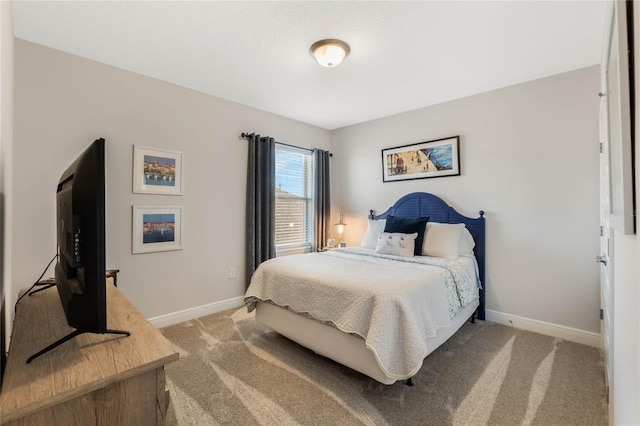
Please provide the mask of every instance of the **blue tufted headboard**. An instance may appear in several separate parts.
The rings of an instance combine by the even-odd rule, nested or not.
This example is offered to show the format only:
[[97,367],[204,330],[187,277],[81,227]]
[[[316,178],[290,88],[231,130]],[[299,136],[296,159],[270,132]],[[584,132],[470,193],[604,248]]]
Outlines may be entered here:
[[440,198],[432,194],[423,192],[415,192],[406,195],[397,200],[392,206],[383,213],[379,215],[375,215],[373,210],[370,210],[369,218],[376,220],[383,219],[390,215],[408,218],[429,217],[429,221],[454,224],[463,222],[475,240],[474,254],[478,263],[479,275],[482,286],[480,293],[480,305],[478,309],[478,319],[485,320],[485,292],[486,288],[485,273],[485,224],[484,211],[479,211],[479,218],[471,218],[462,215]]

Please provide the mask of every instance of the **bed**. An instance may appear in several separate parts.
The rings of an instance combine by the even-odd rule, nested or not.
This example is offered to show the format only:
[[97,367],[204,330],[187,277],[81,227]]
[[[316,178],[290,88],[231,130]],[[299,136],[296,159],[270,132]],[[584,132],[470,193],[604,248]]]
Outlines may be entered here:
[[[275,331],[309,349],[385,384],[411,378],[421,368],[424,358],[441,345],[469,320],[484,319],[485,265],[485,220],[483,211],[475,218],[465,217],[434,194],[415,192],[403,196],[381,215],[370,211],[367,230],[361,247],[340,248],[321,253],[311,253],[271,259],[258,267],[245,294],[245,301],[250,311],[256,309],[256,319]],[[398,225],[410,225],[407,232],[419,227],[425,234],[378,231],[384,226],[390,231]],[[451,241],[450,235],[458,235],[459,247],[446,247],[444,234]],[[377,247],[373,249],[370,240],[375,233]],[[460,251],[459,255],[451,255],[451,249]]]

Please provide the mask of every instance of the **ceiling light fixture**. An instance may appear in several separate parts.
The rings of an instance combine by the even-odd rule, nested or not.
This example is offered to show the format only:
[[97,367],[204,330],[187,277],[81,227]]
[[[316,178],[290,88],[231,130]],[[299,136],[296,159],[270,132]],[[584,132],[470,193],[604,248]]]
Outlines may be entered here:
[[334,39],[326,39],[315,42],[309,50],[321,66],[328,67],[334,67],[340,64],[350,53],[350,48],[348,44],[340,40]]

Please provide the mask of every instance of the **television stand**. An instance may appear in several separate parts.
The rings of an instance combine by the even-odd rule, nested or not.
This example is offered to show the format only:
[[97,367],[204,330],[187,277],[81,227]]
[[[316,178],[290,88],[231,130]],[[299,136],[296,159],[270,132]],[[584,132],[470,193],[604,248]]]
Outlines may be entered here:
[[[132,334],[125,339],[117,334],[81,333],[68,326],[56,289],[49,289],[22,300],[15,315],[10,345],[0,395],[0,426],[80,425],[164,425],[169,401],[164,366],[179,359],[175,348],[131,303],[108,279],[107,287],[108,329],[127,330]],[[27,357],[61,336],[68,340],[29,364],[25,363]]]
[[[28,358],[26,362],[28,364],[33,360],[51,350],[71,339],[82,334],[87,333],[94,333],[89,331],[74,330],[74,331],[70,333],[62,338],[56,341]],[[127,331],[106,329],[104,332],[99,332],[99,334],[119,334],[123,335],[130,336],[131,333]]]

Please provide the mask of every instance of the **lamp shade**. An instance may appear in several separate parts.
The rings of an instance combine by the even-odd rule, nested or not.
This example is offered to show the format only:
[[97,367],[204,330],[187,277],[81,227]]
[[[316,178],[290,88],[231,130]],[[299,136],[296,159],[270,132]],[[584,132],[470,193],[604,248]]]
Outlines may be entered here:
[[350,53],[350,48],[348,44],[340,40],[334,39],[326,39],[315,42],[310,49],[312,55],[313,55],[320,65],[327,67],[334,67],[340,64]]
[[346,226],[346,223],[344,223],[343,218],[343,214],[344,213],[340,212],[340,218],[339,223],[334,224],[338,227],[338,232],[341,237],[344,231],[344,226]]

